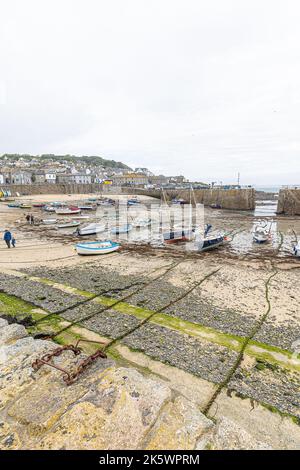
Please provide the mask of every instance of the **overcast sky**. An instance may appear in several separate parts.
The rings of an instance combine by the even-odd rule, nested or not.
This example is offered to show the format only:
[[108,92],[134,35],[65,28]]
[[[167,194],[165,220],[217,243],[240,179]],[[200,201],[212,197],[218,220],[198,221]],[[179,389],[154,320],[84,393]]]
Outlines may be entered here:
[[123,161],[131,166],[145,166],[157,173],[183,174],[193,180],[235,182],[240,171],[242,184],[300,184],[300,4],[298,0],[28,0],[0,0],[0,153],[44,153],[98,155]]

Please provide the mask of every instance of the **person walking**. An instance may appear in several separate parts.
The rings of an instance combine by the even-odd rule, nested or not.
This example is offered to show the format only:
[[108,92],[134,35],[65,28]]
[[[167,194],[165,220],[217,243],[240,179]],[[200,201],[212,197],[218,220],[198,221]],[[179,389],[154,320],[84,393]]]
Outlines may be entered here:
[[13,234],[12,236],[11,243],[13,248],[17,247],[16,246],[16,240]]
[[12,235],[10,231],[9,230],[5,230],[4,235],[4,237],[3,238],[6,243],[8,248],[12,247],[11,246]]

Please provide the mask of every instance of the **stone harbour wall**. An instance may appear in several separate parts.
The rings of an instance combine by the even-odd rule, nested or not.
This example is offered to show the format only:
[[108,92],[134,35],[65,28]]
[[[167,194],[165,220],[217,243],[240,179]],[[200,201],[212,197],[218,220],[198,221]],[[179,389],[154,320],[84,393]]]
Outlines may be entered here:
[[295,216],[296,215],[300,215],[300,188],[298,189],[284,189],[280,190],[279,196],[277,213],[280,214]]
[[[197,203],[201,203],[207,206],[215,204],[220,205],[222,209],[240,210],[251,211],[255,209],[255,190],[251,187],[246,189],[233,189],[229,190],[219,189],[197,189],[193,191],[192,202],[194,202],[194,196]],[[142,195],[158,198],[162,198],[162,191],[154,189],[153,190],[149,190],[129,188],[123,188],[123,192],[131,194]],[[174,198],[179,198],[188,201],[190,200],[190,190],[177,190],[165,190],[164,193],[167,200],[171,200]]]

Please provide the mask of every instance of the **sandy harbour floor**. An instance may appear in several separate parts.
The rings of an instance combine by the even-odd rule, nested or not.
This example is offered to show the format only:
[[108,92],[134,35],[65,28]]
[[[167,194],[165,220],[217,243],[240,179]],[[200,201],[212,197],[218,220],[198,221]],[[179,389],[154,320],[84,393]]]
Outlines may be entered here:
[[[30,212],[37,218],[51,218],[52,213],[46,215],[39,209],[13,209],[0,202],[0,229],[10,228],[17,239],[17,248],[8,250],[3,241],[0,247],[0,315],[10,313],[20,317],[30,314],[37,323],[29,329],[30,334],[52,334],[54,341],[62,343],[72,340],[72,333],[101,337],[108,345],[108,351],[115,359],[166,381],[171,388],[192,400],[207,417],[217,419],[227,417],[251,433],[254,438],[276,448],[300,449],[300,358],[300,303],[299,298],[300,260],[292,256],[292,247],[300,233],[300,218],[273,217],[272,242],[265,246],[253,245],[252,231],[257,219],[252,213],[206,209],[205,218],[217,230],[222,230],[234,237],[231,243],[214,251],[199,253],[181,246],[166,247],[143,242],[143,233],[131,234],[129,240],[121,239],[122,246],[119,252],[97,257],[79,257],[74,249],[78,239],[70,230],[62,231],[44,225],[30,226],[25,223],[25,215]],[[89,195],[41,195],[18,199],[28,203],[61,201],[76,203],[86,201]],[[17,300],[25,307],[18,310]],[[92,222],[96,215],[89,215]]]

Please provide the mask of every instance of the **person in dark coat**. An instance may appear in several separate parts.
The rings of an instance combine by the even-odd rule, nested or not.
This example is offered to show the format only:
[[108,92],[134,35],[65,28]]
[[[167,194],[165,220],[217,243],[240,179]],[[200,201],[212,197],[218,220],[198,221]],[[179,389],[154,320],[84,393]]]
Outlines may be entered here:
[[12,247],[9,245],[11,245],[12,235],[10,231],[9,230],[5,230],[4,235],[4,237],[3,238],[6,243],[8,248]]

